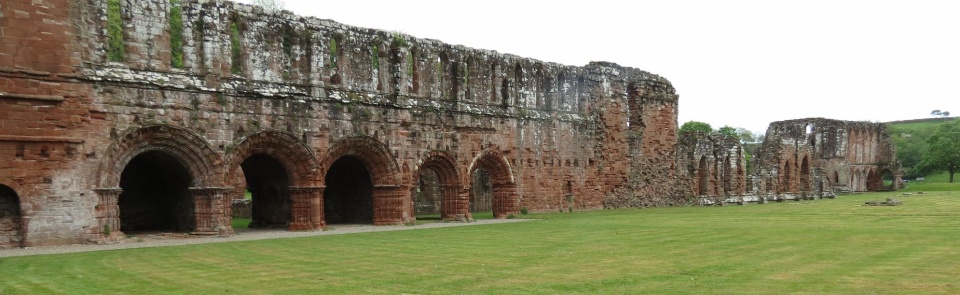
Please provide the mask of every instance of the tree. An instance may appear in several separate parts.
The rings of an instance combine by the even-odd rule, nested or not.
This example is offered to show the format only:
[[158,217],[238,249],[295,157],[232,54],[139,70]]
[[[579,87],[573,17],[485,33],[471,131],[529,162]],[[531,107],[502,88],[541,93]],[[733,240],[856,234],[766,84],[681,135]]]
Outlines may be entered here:
[[681,126],[679,132],[682,133],[693,132],[698,131],[702,132],[707,133],[713,132],[712,126],[707,123],[695,121],[688,121]]
[[948,111],[945,111],[941,112],[941,115],[944,117],[948,117],[950,116],[950,112]]
[[941,110],[937,109],[936,109],[931,112],[931,116],[940,116],[942,114]]
[[960,120],[954,120],[954,121],[940,125],[937,130],[928,140],[929,147],[922,160],[922,166],[932,171],[945,171],[949,173],[949,182],[953,184],[954,178],[954,174],[960,170]]
[[723,126],[717,130],[717,133],[724,135],[726,135],[739,138],[738,134],[737,133],[737,129],[733,127],[727,126]]

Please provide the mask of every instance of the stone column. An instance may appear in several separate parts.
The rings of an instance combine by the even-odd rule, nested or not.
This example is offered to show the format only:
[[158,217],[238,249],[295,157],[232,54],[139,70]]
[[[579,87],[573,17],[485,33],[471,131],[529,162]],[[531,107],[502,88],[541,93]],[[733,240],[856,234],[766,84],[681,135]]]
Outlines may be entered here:
[[194,202],[194,231],[190,234],[199,235],[231,235],[235,233],[231,224],[230,208],[231,202],[228,195],[233,188],[209,187],[200,188],[194,187],[189,189],[192,198]]
[[97,242],[115,242],[125,237],[121,231],[118,201],[122,188],[99,188],[93,190],[98,196],[98,203],[95,207],[96,228],[93,228],[91,234],[93,234]]
[[[289,191],[292,200],[291,213],[291,221],[288,230],[295,231],[319,229],[323,227],[315,224],[313,216],[316,212],[314,208],[315,199],[319,200],[319,196],[322,195],[323,188],[319,187],[302,187],[290,186]],[[322,212],[322,206],[319,211]]]
[[311,222],[314,229],[321,229],[325,228],[324,203],[323,197],[325,190],[325,186],[318,186],[315,194],[311,196],[310,202],[311,218]]
[[394,225],[403,223],[404,199],[405,196],[400,186],[384,185],[379,185],[374,187],[373,192],[373,208],[374,212],[373,221],[374,225]]
[[442,184],[441,187],[443,201],[443,205],[441,219],[445,221],[465,221],[470,220],[469,205],[469,196],[463,191],[461,186],[454,184]]
[[494,218],[506,218],[509,214],[518,213],[516,193],[516,187],[511,184],[493,184],[493,208]]

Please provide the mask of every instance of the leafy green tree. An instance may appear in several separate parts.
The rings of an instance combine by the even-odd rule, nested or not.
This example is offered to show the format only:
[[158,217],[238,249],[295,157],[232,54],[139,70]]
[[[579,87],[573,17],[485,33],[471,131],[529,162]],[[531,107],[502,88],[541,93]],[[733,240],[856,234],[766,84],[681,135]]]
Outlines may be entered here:
[[929,148],[923,157],[922,166],[932,171],[945,171],[949,173],[949,182],[953,184],[954,178],[954,174],[960,170],[960,120],[954,120],[954,121],[940,125],[937,130],[928,140]]
[[681,126],[679,130],[680,133],[683,133],[699,131],[701,132],[708,133],[714,132],[712,128],[708,123],[696,121],[688,121]]

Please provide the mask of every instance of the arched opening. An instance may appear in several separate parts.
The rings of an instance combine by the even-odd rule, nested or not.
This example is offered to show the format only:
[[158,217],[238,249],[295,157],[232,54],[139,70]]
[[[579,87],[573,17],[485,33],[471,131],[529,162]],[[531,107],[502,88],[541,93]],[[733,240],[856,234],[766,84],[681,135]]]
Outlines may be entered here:
[[698,191],[701,196],[709,194],[709,168],[706,156],[701,156],[699,163],[698,176],[698,186],[699,190]]
[[22,246],[22,222],[19,197],[13,189],[4,185],[0,185],[0,249],[5,249],[14,248]]
[[800,171],[800,186],[799,191],[810,191],[811,187],[811,182],[809,162],[806,155],[802,160]]
[[883,170],[881,173],[881,185],[880,190],[894,190],[895,188],[895,182],[896,180],[893,174],[890,170]]
[[368,224],[373,223],[373,185],[370,172],[359,158],[352,156],[342,156],[331,165],[325,178],[326,188],[324,192],[324,216],[327,224],[361,223]]
[[791,172],[791,166],[789,160],[784,163],[782,174],[781,185],[780,185],[782,192],[794,192],[791,182],[792,177]]
[[492,214],[492,200],[493,192],[490,174],[486,169],[480,168],[474,170],[471,175],[471,179],[472,185],[470,189],[470,213],[488,213]]
[[285,228],[291,220],[291,199],[289,190],[290,179],[282,164],[274,157],[264,154],[255,154],[244,160],[241,164],[246,183],[246,189],[250,194],[251,201],[250,218],[249,228]]
[[118,203],[120,214],[120,229],[128,234],[132,232],[155,231],[167,231],[186,232],[194,230],[194,204],[189,189],[192,178],[189,171],[177,157],[161,151],[147,151],[132,158],[123,169],[120,178],[120,186],[122,190],[118,199]]
[[[472,189],[489,187],[491,208],[494,218],[505,218],[512,214],[519,213],[519,198],[510,165],[506,158],[498,151],[493,149],[489,149],[484,151],[476,157],[470,167],[471,174],[470,177]],[[476,204],[480,204],[484,203],[482,194],[479,195],[471,193],[471,198],[477,198]],[[489,178],[489,185],[485,182]]]
[[415,214],[418,219],[439,219],[443,205],[443,199],[439,176],[437,172],[432,169],[428,168],[420,171],[419,179],[415,193]]
[[733,186],[734,188],[733,182],[735,177],[733,168],[730,163],[730,159],[729,155],[724,157],[723,166],[723,195],[728,196],[732,194]]
[[834,185],[838,185],[840,184],[839,180],[839,178],[840,180],[838,171],[834,171],[833,175],[833,179]]

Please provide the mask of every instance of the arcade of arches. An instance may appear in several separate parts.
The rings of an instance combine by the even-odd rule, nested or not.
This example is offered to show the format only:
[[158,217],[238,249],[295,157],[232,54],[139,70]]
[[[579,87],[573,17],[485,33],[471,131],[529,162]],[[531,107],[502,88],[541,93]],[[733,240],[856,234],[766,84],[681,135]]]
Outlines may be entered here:
[[[100,182],[107,184],[114,180],[118,185],[95,190],[102,196],[98,205],[99,233],[105,239],[117,238],[120,233],[160,231],[188,232],[196,234],[228,234],[234,232],[230,224],[232,199],[242,198],[249,191],[252,205],[250,227],[302,230],[318,229],[327,224],[397,224],[411,221],[419,214],[438,214],[442,220],[470,220],[473,213],[487,211],[499,219],[519,211],[518,199],[510,165],[498,151],[487,149],[472,160],[473,171],[468,178],[459,160],[449,153],[436,151],[425,154],[418,166],[417,177],[410,183],[401,183],[402,176],[393,157],[382,143],[368,137],[345,138],[335,143],[322,161],[315,158],[313,150],[283,132],[262,132],[248,136],[222,160],[215,154],[204,153],[209,150],[190,130],[169,126],[151,126],[131,132],[112,146],[118,156],[106,159],[101,171],[120,169],[118,177],[105,176]],[[5,194],[2,205],[16,199]],[[203,159],[208,163],[195,163],[195,159]],[[174,142],[180,143],[181,148],[172,148]]]

